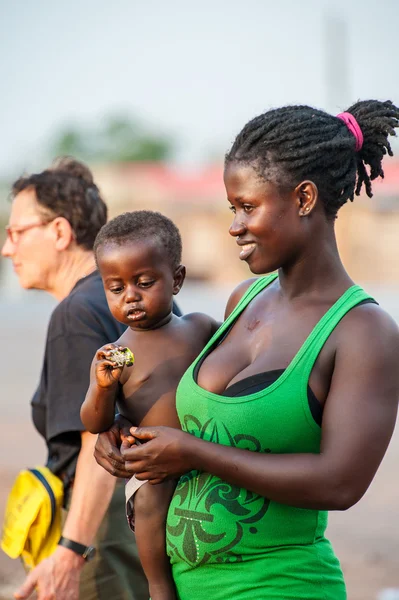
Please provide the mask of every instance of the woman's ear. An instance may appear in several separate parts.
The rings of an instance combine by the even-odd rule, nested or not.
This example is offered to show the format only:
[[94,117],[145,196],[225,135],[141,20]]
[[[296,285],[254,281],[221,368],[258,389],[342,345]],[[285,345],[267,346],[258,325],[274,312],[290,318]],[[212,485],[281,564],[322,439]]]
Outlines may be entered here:
[[302,182],[295,188],[295,192],[297,199],[298,214],[302,217],[307,216],[311,213],[315,206],[317,202],[318,198],[318,189],[315,183],[309,180],[307,180]]
[[176,269],[174,273],[174,277],[173,294],[174,295],[178,294],[184,282],[186,274],[186,270],[185,266],[181,264]]
[[62,251],[68,248],[70,244],[74,241],[75,237],[71,225],[67,219],[63,217],[57,217],[51,224],[55,241],[55,246],[58,251]]

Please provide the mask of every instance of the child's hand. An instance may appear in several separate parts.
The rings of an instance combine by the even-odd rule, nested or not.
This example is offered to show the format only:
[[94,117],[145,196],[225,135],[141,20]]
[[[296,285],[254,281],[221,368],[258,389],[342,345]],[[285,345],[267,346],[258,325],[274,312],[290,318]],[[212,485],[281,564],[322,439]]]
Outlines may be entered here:
[[122,441],[121,448],[129,448],[133,445],[135,444],[135,439],[133,438],[134,437],[130,435],[128,436],[123,436]]
[[142,442],[131,435],[127,435],[122,437],[121,452],[123,448],[124,449],[128,449],[134,445],[140,445],[143,443]]
[[95,373],[97,385],[103,388],[109,388],[115,386],[121,377],[123,366],[119,366],[117,362],[113,358],[113,353],[115,350],[124,352],[125,347],[111,343],[109,343],[99,349],[96,354]]

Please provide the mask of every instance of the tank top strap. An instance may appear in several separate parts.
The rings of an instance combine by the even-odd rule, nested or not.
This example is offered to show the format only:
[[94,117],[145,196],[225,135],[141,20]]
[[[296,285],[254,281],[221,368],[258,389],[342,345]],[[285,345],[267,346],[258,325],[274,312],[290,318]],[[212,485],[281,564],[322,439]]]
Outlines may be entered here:
[[226,324],[226,328],[230,325],[247,306],[253,299],[256,295],[272,283],[275,279],[279,278],[277,273],[272,273],[272,274],[259,278],[251,284],[237,304],[231,313],[222,326]]
[[251,301],[257,294],[269,285],[278,277],[278,273],[272,273],[272,274],[256,279],[247,289],[231,313],[208,342],[192,365],[192,368],[215,343],[218,339],[222,337],[225,332]]
[[294,367],[300,363],[303,379],[307,382],[315,362],[320,352],[328,338],[341,320],[349,311],[364,300],[373,299],[370,295],[365,292],[360,286],[354,285],[345,292],[324,315],[312,331],[294,359]]

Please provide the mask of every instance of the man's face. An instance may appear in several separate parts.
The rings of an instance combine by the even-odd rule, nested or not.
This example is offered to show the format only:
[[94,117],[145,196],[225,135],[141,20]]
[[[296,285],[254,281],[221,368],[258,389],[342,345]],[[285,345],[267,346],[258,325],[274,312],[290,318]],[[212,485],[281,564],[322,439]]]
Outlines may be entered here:
[[54,245],[54,233],[51,229],[52,218],[46,215],[37,201],[34,188],[29,188],[17,194],[13,201],[9,222],[9,231],[7,239],[2,248],[2,256],[12,259],[14,269],[19,279],[20,285],[26,289],[48,289],[48,284],[57,261],[57,252]]

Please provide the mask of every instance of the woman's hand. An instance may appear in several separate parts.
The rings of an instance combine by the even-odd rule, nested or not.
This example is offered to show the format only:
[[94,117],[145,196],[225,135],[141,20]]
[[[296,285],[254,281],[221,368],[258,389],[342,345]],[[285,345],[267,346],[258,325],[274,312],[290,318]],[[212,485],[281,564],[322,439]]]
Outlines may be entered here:
[[129,421],[120,415],[116,415],[115,421],[109,430],[99,434],[95,447],[94,456],[98,464],[115,477],[130,478],[133,474],[125,469],[125,463],[120,451],[121,445],[124,439],[130,436],[130,429],[132,425]]
[[142,427],[138,428],[132,427],[130,431],[133,437],[141,443],[130,446],[124,444],[121,449],[121,455],[125,463],[125,470],[130,476],[135,474],[138,480],[148,480],[153,484],[158,484],[168,479],[175,478],[195,468],[194,460],[195,454],[194,450],[200,440],[193,436],[176,429],[167,427]]

